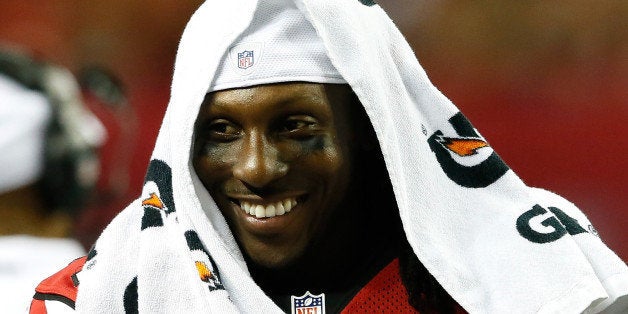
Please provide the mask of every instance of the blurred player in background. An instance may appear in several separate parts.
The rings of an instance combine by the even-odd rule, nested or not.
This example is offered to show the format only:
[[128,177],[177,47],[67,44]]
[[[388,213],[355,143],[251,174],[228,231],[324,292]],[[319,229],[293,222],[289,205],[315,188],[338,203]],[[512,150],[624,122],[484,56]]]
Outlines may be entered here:
[[106,141],[106,130],[101,122],[86,106],[85,101],[98,105],[92,98],[112,102],[116,102],[115,97],[122,97],[115,84],[103,90],[103,79],[94,81],[103,71],[91,70],[82,74],[83,89],[73,74],[65,68],[35,59],[24,52],[11,48],[0,48],[0,169],[0,279],[0,293],[3,299],[3,310],[12,313],[25,310],[32,295],[33,288],[42,279],[86,252],[84,248],[75,238],[74,223],[84,207],[93,195],[101,170],[98,150]]

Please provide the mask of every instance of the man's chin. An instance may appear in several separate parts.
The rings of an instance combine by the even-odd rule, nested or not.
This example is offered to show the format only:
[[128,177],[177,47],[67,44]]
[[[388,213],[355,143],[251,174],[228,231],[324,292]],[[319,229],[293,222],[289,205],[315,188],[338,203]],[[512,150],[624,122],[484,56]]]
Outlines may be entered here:
[[294,264],[302,254],[302,250],[294,250],[294,249],[287,252],[273,252],[269,250],[266,250],[262,252],[247,252],[247,255],[250,261],[254,263],[258,267],[264,268],[272,270],[279,270],[290,266]]

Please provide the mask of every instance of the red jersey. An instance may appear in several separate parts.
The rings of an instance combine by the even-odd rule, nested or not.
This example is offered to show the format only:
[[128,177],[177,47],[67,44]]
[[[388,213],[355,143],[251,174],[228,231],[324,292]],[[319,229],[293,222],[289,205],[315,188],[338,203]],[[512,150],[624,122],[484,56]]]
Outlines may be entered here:
[[[340,313],[346,314],[351,313],[419,313],[408,302],[407,292],[399,274],[399,260],[395,259],[385,267],[357,293]],[[75,260],[59,272],[42,281],[36,288],[36,292],[31,303],[30,314],[47,314],[46,302],[62,302],[70,308],[74,309],[79,283],[76,274],[80,272],[86,261],[86,256]],[[457,307],[456,314],[466,313],[462,308]]]

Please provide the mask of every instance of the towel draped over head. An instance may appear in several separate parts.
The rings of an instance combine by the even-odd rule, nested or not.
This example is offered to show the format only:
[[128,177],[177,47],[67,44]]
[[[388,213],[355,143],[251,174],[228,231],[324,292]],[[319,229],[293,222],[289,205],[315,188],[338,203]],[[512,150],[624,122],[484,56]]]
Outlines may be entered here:
[[[278,1],[233,0],[205,2],[194,14],[183,33],[176,60],[170,101],[152,156],[142,194],[114,219],[96,243],[78,277],[80,281],[76,310],[87,313],[128,311],[196,313],[205,312],[245,312],[268,313],[281,311],[251,278],[241,252],[224,218],[194,172],[191,157],[195,119],[207,91],[245,85],[241,82],[258,79],[254,84],[266,83],[263,71],[254,68],[282,53],[276,42],[247,41],[246,31],[270,12],[301,15],[312,26],[323,45],[330,64],[322,64],[316,73],[328,71],[333,79],[349,84],[360,100],[375,130],[391,181],[408,242],[421,262],[455,300],[470,313],[555,313],[597,312],[603,309],[620,312],[628,305],[628,268],[598,237],[586,216],[571,203],[550,192],[526,186],[499,157],[454,105],[432,85],[407,42],[381,8],[370,1],[346,0],[284,0]],[[282,74],[292,80],[308,80],[310,66],[303,66],[303,72]]]

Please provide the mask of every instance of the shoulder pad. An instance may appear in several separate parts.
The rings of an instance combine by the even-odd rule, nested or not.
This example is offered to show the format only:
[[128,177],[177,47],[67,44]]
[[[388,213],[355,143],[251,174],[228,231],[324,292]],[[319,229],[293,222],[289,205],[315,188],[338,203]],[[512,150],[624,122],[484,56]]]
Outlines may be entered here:
[[42,281],[35,289],[35,294],[31,303],[30,312],[32,314],[46,313],[46,308],[45,301],[59,301],[74,309],[79,283],[76,274],[82,270],[82,268],[86,261],[87,257],[82,257],[75,260],[58,272]]

